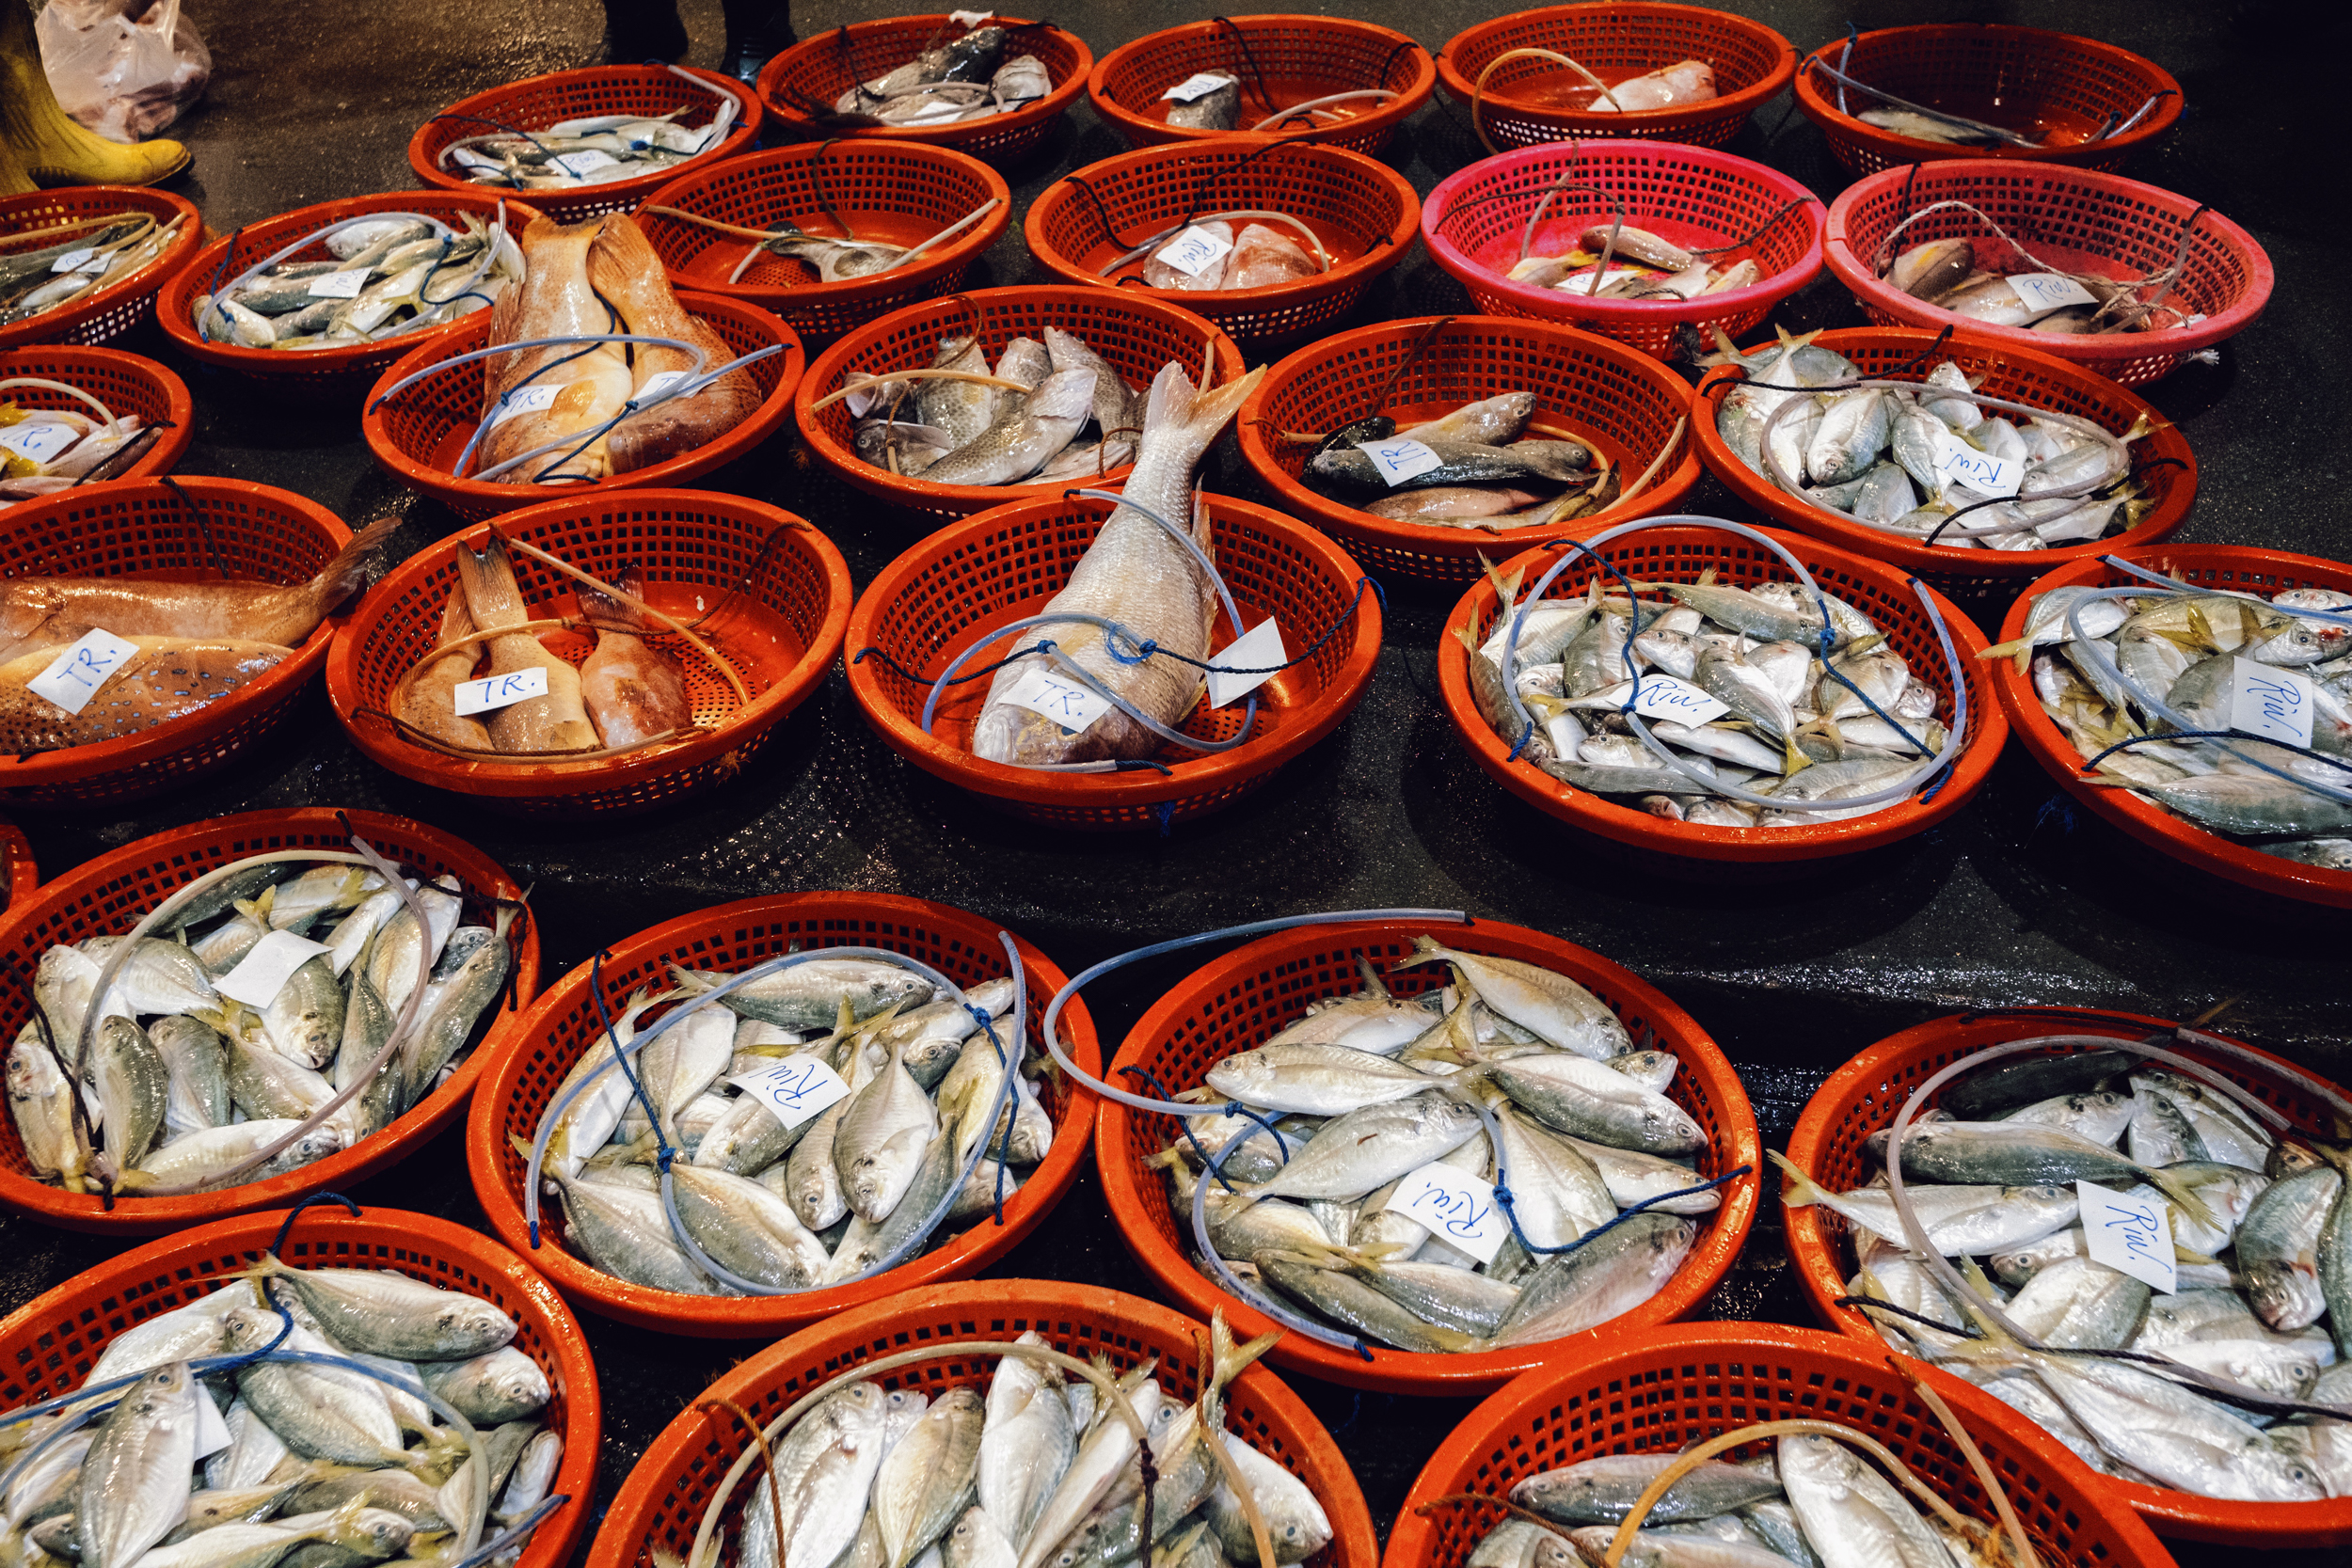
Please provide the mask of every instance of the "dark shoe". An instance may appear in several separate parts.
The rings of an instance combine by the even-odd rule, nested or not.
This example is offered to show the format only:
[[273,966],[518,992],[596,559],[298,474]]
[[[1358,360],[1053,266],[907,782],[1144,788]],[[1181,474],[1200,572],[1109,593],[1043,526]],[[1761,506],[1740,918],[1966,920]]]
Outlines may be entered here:
[[755,81],[770,58],[796,46],[799,40],[788,26],[778,31],[770,31],[742,40],[730,37],[722,69],[727,74],[748,84]]
[[639,64],[650,60],[675,62],[685,59],[690,50],[690,38],[672,0],[605,0],[606,26],[600,55],[603,64]]

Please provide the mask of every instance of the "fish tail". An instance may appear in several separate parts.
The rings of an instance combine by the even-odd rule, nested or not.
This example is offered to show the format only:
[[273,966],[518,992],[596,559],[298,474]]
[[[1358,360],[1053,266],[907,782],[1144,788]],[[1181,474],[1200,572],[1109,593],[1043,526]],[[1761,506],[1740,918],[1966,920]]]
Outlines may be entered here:
[[1211,1326],[1212,1338],[1213,1376],[1204,1389],[1203,1397],[1207,1399],[1210,1389],[1222,1389],[1283,1337],[1280,1330],[1273,1330],[1237,1345],[1220,1308],[1214,1313]]
[[2172,1204],[2202,1227],[2214,1228],[2222,1228],[2210,1209],[2193,1188],[2165,1169],[2141,1167],[2142,1178],[2158,1188]]
[[309,588],[322,614],[366,589],[378,549],[402,524],[399,517],[383,517],[366,526],[350,539],[310,581]]
[[1394,967],[1401,968],[1447,959],[1454,956],[1450,951],[1425,933],[1415,937],[1415,951],[1411,957],[1398,960]]
[[1792,775],[1810,765],[1811,759],[1805,755],[1796,743],[1793,734],[1784,734],[1784,777]]
[[488,546],[479,553],[460,544],[455,552],[459,578],[470,616],[478,628],[486,630],[523,623],[528,617],[503,539],[493,531]]
[[1367,992],[1384,1001],[1391,999],[1391,993],[1367,956],[1359,952],[1356,956],[1358,966]]
[[1831,1196],[1807,1174],[1780,1152],[1767,1149],[1767,1155],[1783,1173],[1786,1180],[1783,1196],[1783,1205],[1793,1208],[1808,1207],[1824,1201]]
[[[610,630],[639,633],[651,629],[643,612],[612,593],[585,583],[575,583],[574,592],[583,616],[595,624],[599,631]],[[613,587],[634,598],[643,598],[643,581],[637,563],[632,562],[624,565],[614,577]]]
[[1168,431],[1167,439],[1178,449],[1187,466],[1197,462],[1263,379],[1266,368],[1254,369],[1239,380],[1208,391],[1198,391],[1180,365],[1170,362],[1154,380],[1148,394],[1144,420],[1147,435]]

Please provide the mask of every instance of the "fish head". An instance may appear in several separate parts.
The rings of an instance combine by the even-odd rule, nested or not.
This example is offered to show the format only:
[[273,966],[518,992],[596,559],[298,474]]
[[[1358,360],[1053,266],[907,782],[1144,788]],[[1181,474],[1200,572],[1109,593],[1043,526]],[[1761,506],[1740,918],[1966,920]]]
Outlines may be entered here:
[[2246,1291],[2258,1317],[2266,1324],[2314,1322],[2327,1309],[2324,1296],[2315,1274],[2281,1261],[2266,1260],[2254,1263],[2246,1270]]

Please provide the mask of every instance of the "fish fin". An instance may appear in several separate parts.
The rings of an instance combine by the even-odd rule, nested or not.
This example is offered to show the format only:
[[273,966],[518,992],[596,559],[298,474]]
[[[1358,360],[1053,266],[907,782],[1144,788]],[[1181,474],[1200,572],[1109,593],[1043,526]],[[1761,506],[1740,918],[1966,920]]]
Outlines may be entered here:
[[2143,1168],[2143,1178],[2158,1188],[2172,1204],[2202,1227],[2212,1228],[2223,1228],[2210,1209],[2197,1193],[2179,1178],[2171,1175],[2164,1168]]
[[529,618],[502,536],[493,531],[487,547],[479,553],[460,544],[455,552],[459,578],[471,618],[479,629],[486,630],[520,624]]
[[1813,1206],[1831,1196],[1807,1174],[1780,1152],[1767,1149],[1767,1156],[1783,1172],[1786,1181],[1782,1200],[1785,1206],[1798,1208]]
[[1477,653],[1481,645],[1480,640],[1475,636],[1468,624],[1460,624],[1453,626],[1453,634],[1468,652],[1473,655]]
[[[640,634],[652,629],[643,612],[601,586],[575,583],[574,592],[582,614],[600,632],[608,630]],[[643,579],[636,562],[624,564],[614,577],[612,587],[636,598],[643,598]]]
[[2031,653],[2032,641],[2023,637],[1994,644],[1980,651],[1977,656],[1980,659],[1994,659]]
[[1399,960],[1391,967],[1402,968],[1452,958],[1452,953],[1430,936],[1422,934],[1415,937],[1415,950],[1412,956]]
[[1784,777],[1791,776],[1811,765],[1811,761],[1797,745],[1794,736],[1783,736],[1784,747]]
[[1391,995],[1367,956],[1359,952],[1356,955],[1359,970],[1363,979],[1366,992],[1383,1001],[1391,1000]]
[[1203,1390],[1203,1400],[1209,1399],[1212,1390],[1221,1389],[1267,1352],[1283,1336],[1280,1330],[1273,1330],[1237,1345],[1219,1307],[1213,1315],[1211,1329],[1213,1368],[1212,1378]]
[[350,538],[310,580],[310,587],[318,596],[318,606],[322,614],[366,589],[378,549],[403,523],[400,517],[386,517],[370,524]]

